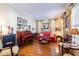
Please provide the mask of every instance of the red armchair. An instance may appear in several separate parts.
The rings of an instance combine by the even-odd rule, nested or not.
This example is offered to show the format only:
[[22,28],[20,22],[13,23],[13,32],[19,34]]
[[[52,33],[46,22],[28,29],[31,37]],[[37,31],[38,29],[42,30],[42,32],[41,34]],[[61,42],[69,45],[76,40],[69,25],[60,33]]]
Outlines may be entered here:
[[47,40],[51,42],[56,42],[55,35],[49,32],[43,32],[39,34],[39,40],[41,41],[44,40],[42,39]]
[[32,31],[19,31],[21,32],[17,32],[17,37],[19,46],[23,46],[26,41],[32,40],[33,36],[31,32]]

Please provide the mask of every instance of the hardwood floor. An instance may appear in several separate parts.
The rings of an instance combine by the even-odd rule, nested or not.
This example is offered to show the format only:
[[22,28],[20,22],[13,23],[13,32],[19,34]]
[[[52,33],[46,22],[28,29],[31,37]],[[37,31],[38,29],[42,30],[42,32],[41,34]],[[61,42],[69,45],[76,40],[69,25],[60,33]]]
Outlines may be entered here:
[[59,47],[57,43],[43,44],[39,44],[39,42],[35,40],[33,43],[34,44],[29,44],[22,47],[20,47],[19,56],[59,56],[60,54],[60,52]]

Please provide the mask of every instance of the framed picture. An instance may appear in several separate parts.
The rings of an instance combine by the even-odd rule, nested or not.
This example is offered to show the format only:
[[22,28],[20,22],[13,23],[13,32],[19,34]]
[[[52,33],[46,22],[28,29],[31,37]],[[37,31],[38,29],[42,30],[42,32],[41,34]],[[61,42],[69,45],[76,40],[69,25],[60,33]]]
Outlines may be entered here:
[[27,20],[25,19],[23,19],[23,25],[26,26],[27,24]]
[[23,24],[23,19],[19,17],[17,17],[17,24]]
[[17,29],[22,29],[23,23],[23,18],[19,17],[17,17]]
[[43,23],[43,28],[45,29],[49,29],[49,23]]
[[27,25],[27,20],[20,17],[17,17],[17,28],[18,30],[23,29],[25,29]]

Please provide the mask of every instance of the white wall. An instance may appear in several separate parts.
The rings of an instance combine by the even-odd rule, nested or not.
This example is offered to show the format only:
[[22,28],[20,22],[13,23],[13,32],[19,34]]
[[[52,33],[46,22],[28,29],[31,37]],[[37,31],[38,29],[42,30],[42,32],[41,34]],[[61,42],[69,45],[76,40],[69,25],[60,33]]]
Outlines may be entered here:
[[56,32],[55,31],[55,20],[53,19],[51,20],[49,21],[51,21],[51,25],[52,33]]
[[[3,21],[4,25],[9,26],[9,25],[12,26],[14,28],[14,33],[16,33],[16,30],[17,30],[17,17],[20,17],[30,21],[27,21],[29,25],[30,24],[31,26],[34,27],[35,30],[34,30],[34,33],[36,31],[36,27],[35,27],[36,23],[35,23],[36,21],[33,20],[33,19],[27,18],[26,16],[19,12],[19,11],[17,11],[8,5],[6,4],[0,4],[0,21],[2,23]],[[4,29],[3,34],[7,34],[7,31],[5,31]],[[7,30],[7,29],[6,30]]]
[[60,16],[59,18],[55,20],[55,28],[59,28],[61,30],[59,31],[55,31],[55,34],[58,35],[63,36],[63,20]]
[[34,30],[30,30],[34,33],[36,33],[36,20],[33,20],[32,18],[28,19],[27,24],[27,25],[31,25],[31,28],[34,28]]
[[42,22],[41,21],[37,21],[38,23],[37,22],[38,26],[37,24],[38,30],[37,28],[38,33],[42,32]]

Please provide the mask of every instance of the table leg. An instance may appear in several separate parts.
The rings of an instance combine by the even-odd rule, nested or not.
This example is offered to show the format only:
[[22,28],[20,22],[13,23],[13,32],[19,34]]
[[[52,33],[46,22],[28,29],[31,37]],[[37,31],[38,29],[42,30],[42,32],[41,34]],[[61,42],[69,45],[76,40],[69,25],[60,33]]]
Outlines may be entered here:
[[63,48],[63,44],[62,47],[62,57],[63,55],[63,51],[64,53]]

